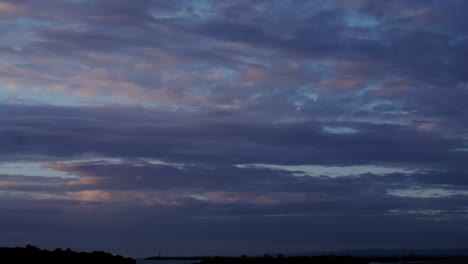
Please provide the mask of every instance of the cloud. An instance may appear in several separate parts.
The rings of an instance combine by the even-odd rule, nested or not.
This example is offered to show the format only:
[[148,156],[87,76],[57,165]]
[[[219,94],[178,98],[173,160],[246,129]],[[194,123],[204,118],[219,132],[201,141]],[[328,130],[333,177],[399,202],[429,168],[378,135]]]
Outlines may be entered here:
[[[197,254],[210,247],[216,253],[244,253],[246,240],[254,253],[269,251],[309,251],[311,245],[336,250],[348,245],[394,247],[466,245],[466,218],[467,154],[466,118],[467,78],[467,3],[460,1],[311,1],[307,2],[233,1],[65,1],[51,0],[45,3],[20,1],[0,1],[0,34],[0,194],[2,215],[0,229],[3,241],[26,242],[33,233],[37,241],[51,247],[70,245],[96,247],[108,244],[116,251],[152,253],[155,245],[166,245],[174,252],[183,247]],[[128,249],[129,242],[139,248]],[[361,232],[370,234],[364,241]]]
[[19,13],[24,10],[24,7],[20,5],[18,5],[11,3],[3,1],[1,1],[0,4],[0,12],[1,12],[7,15],[16,15]]
[[[317,122],[302,122],[277,124],[242,121],[243,116],[233,116],[230,122],[227,118],[222,121],[205,113],[168,112],[134,107],[70,107],[3,105],[2,110],[2,128],[1,139],[4,145],[1,152],[3,159],[9,158],[12,152],[19,156],[38,155],[71,158],[89,153],[113,157],[135,158],[144,157],[176,162],[190,163],[197,162],[237,164],[257,163],[306,165],[311,164],[371,164],[377,162],[388,163],[425,164],[433,166],[440,164],[450,164],[454,166],[462,166],[466,153],[452,150],[463,145],[463,141],[455,138],[446,138],[436,132],[421,130],[395,125],[374,125],[358,123],[351,124],[359,132],[350,134],[331,134],[323,130],[321,126],[331,126]],[[337,127],[350,125],[335,123]]]
[[[318,243],[310,236],[304,237],[304,232],[327,237],[320,242],[331,248],[336,238],[355,242],[365,247],[368,240],[357,239],[358,232],[364,231],[387,236],[387,246],[397,246],[405,232],[410,232],[408,245],[421,242],[422,234],[434,228],[439,231],[430,233],[433,239],[448,239],[446,233],[461,232],[454,226],[466,220],[465,199],[454,196],[422,197],[412,197],[388,195],[386,190],[397,190],[420,182],[411,175],[397,174],[377,177],[371,174],[340,178],[312,178],[296,177],[285,171],[280,172],[262,169],[216,168],[200,166],[182,169],[168,165],[153,165],[143,162],[128,161],[116,164],[101,162],[76,162],[60,168],[84,175],[92,174],[102,180],[82,187],[87,189],[81,190],[75,186],[68,190],[62,188],[50,189],[52,182],[45,184],[42,190],[38,189],[10,189],[22,195],[7,199],[3,196],[2,211],[6,213],[1,220],[6,239],[15,234],[21,238],[26,238],[18,231],[35,229],[38,225],[34,222],[41,222],[42,230],[47,230],[49,235],[34,238],[41,245],[54,246],[58,243],[84,248],[83,241],[96,239],[110,247],[118,247],[124,245],[112,235],[118,229],[120,235],[128,233],[127,240],[131,239],[138,248],[129,251],[149,253],[146,244],[166,241],[167,251],[172,252],[181,245],[179,241],[205,234],[203,247],[190,247],[192,251],[202,250],[222,237],[231,241],[242,241],[247,238],[251,239],[252,251],[259,250],[265,242],[283,235],[275,230],[281,225],[288,232],[286,237],[299,245],[303,243]],[[393,235],[378,227],[383,223],[402,227]],[[17,175],[9,180],[32,182],[40,180],[45,181],[44,176],[27,180]],[[64,232],[74,239],[70,241],[53,238]],[[28,221],[7,222],[18,217],[27,217]],[[136,170],[133,176],[126,172],[132,167]],[[272,243],[273,247],[284,248],[284,244]],[[144,233],[151,239],[137,238]],[[31,205],[39,210],[40,214],[30,209]],[[106,235],[97,239],[95,232]],[[87,246],[101,247],[93,242]],[[454,243],[464,243],[459,239],[454,239]],[[344,222],[337,220],[344,217],[348,220]],[[223,231],[227,226],[231,227],[229,231]],[[366,222],[365,227],[356,228]],[[32,194],[28,198],[25,193]]]

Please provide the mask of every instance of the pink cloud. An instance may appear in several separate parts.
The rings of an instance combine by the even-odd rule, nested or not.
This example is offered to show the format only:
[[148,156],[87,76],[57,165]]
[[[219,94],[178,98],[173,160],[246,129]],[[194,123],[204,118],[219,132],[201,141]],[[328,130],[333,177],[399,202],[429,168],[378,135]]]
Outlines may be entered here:
[[391,97],[398,96],[410,90],[411,86],[411,84],[403,81],[398,81],[389,84],[381,88],[375,89],[370,92],[376,96],[383,97]]
[[334,76],[331,78],[325,79],[321,81],[312,88],[317,89],[315,90],[332,91],[349,90],[362,88],[366,83],[372,79],[372,71],[369,62],[363,61],[355,61],[337,60],[332,62],[332,68],[334,72]]
[[8,2],[0,1],[0,12],[8,15],[14,15],[24,11],[25,8],[22,6],[15,4],[10,3]]
[[205,79],[211,81],[219,81],[223,79],[223,75],[217,72],[213,72],[215,73],[211,73],[204,76]]
[[294,193],[295,194],[288,193],[266,194],[255,194],[234,192],[215,191],[211,192],[207,192],[200,196],[211,202],[225,204],[241,203],[264,204],[282,204],[295,201],[295,202],[304,200],[305,196],[304,194],[300,194]]
[[254,66],[248,66],[246,67],[245,67],[242,73],[243,77],[248,80],[255,81],[263,82],[271,80],[273,76],[270,71],[269,71],[265,68]]
[[111,193],[101,190],[83,190],[85,191],[71,192],[67,193],[69,197],[75,200],[87,202],[105,202],[110,201],[111,197]]
[[[109,97],[118,100],[125,100],[127,99],[163,105],[170,105],[174,104],[185,105],[192,105],[198,102],[200,99],[188,89],[181,89],[174,86],[144,87],[128,80],[125,78],[104,68],[83,69],[79,69],[63,65],[54,65],[54,67],[61,68],[62,75],[56,75],[25,67],[0,63],[0,71],[3,75],[1,81],[7,89],[17,89],[26,90],[36,93],[67,93],[78,97],[87,98],[95,96]],[[185,80],[182,77],[181,80],[177,80],[169,85],[174,85]]]

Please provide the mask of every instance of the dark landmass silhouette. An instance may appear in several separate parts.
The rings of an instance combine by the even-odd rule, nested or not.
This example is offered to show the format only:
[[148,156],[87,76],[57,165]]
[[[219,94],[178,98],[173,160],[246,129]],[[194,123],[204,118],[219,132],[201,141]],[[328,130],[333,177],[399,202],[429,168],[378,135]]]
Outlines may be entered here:
[[368,257],[346,256],[325,255],[323,256],[293,256],[286,257],[282,255],[274,256],[266,255],[263,257],[250,257],[246,256],[240,257],[155,257],[147,258],[147,260],[154,260],[156,264],[158,260],[199,260],[195,263],[204,264],[358,264],[381,263],[396,263],[439,264],[468,264],[468,257],[428,256],[422,256],[418,257],[414,256],[383,257]]
[[367,264],[368,260],[357,257],[347,256],[334,256],[296,257],[286,257],[280,254],[276,256],[266,255],[262,257],[255,256],[229,257],[218,257],[220,256],[212,257],[151,257],[146,260],[156,260],[154,261],[163,260],[199,260],[201,264],[315,264]]
[[8,248],[0,247],[0,263],[6,263],[10,264],[19,263],[34,263],[57,264],[79,264],[88,263],[111,264],[135,264],[137,260],[120,256],[115,256],[109,253],[99,251],[95,251],[90,253],[82,252],[75,252],[69,249],[64,250],[60,249],[57,249],[53,251],[43,250],[31,245],[24,247]]
[[468,257],[468,248],[453,248],[443,249],[439,248],[425,249],[411,249],[407,248],[389,249],[380,249],[375,249],[350,250],[332,251],[325,251],[307,252],[291,254],[288,254],[288,256],[309,256],[332,255],[342,256],[346,255],[350,256],[369,257],[398,257],[406,255],[409,256],[414,255],[412,256],[444,257]]
[[305,257],[285,257],[281,255],[274,257],[267,255],[263,257],[248,257],[246,256],[237,258],[219,257],[208,258],[203,260],[200,264],[366,264],[369,263],[365,260],[357,257],[345,256],[327,256]]
[[[344,251],[334,252],[337,254],[324,254],[320,255],[316,253],[309,253],[312,255],[294,256],[291,255],[287,256],[281,254],[275,255],[254,256],[230,257],[214,257],[208,256],[202,257],[198,256],[194,257],[163,257],[159,256],[147,258],[147,260],[162,260],[198,260],[200,264],[366,264],[375,262],[380,263],[416,263],[421,264],[425,263],[436,264],[468,264],[468,255],[464,249],[454,249],[448,250],[444,249],[430,250],[419,250],[397,249],[395,250],[370,250]],[[353,253],[356,255],[344,255],[345,252],[349,253]],[[418,256],[417,253],[425,253]]]
[[[275,255],[231,257],[208,256],[186,257],[163,257],[159,256],[147,258],[147,260],[198,260],[200,264],[367,264],[371,262],[390,263],[421,263],[444,264],[464,264],[468,263],[468,249],[442,249],[420,250],[397,249],[395,250],[375,250],[356,250],[334,252],[336,254],[300,256],[286,256],[281,254]],[[134,259],[99,251],[94,251],[90,253],[84,252],[75,252],[69,249],[64,250],[60,249],[55,249],[54,251],[42,250],[37,247],[28,244],[26,247],[6,248],[0,246],[0,263],[34,263],[61,264],[65,263],[70,264],[95,263],[104,264],[136,264],[136,260]],[[340,253],[352,253],[348,255],[340,255]]]

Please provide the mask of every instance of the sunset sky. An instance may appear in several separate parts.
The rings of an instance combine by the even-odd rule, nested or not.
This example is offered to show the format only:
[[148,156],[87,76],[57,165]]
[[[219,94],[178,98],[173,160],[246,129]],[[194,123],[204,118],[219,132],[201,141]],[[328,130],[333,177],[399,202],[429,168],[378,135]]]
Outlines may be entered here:
[[23,246],[30,243],[43,248],[69,247],[76,250],[101,250],[136,257],[155,255],[158,250],[167,255],[292,253],[325,250],[376,248],[433,248],[468,247],[468,1],[445,0],[357,1],[229,0],[171,1],[129,0],[0,0],[0,246]]

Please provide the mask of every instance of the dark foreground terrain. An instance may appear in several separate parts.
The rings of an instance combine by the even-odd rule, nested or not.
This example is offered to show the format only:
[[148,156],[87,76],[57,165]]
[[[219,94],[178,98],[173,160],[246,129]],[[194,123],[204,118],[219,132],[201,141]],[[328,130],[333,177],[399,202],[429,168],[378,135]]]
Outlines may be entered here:
[[343,256],[319,256],[317,257],[255,257],[233,258],[209,258],[202,261],[201,264],[365,264],[369,263],[365,260],[357,257]]
[[[430,256],[423,256],[417,257],[413,256],[385,257],[341,256],[328,255],[320,256],[292,256],[286,257],[282,255],[274,256],[266,255],[262,257],[189,257],[185,258],[175,257],[152,257],[147,259],[158,263],[158,260],[181,260],[186,259],[195,260],[201,264],[357,264],[382,263],[439,264],[468,264],[468,257]],[[64,250],[58,249],[53,251],[43,250],[28,244],[26,247],[8,248],[0,248],[0,263],[6,263],[10,264],[21,263],[33,264],[31,263],[62,264],[85,264],[89,263],[108,264],[136,264],[136,260],[120,256],[116,256],[102,251],[95,251],[90,253],[82,252],[75,252],[69,249]]]
[[32,264],[36,263],[55,264],[81,264],[88,263],[111,264],[135,264],[136,262],[134,259],[122,257],[123,256],[114,256],[108,253],[100,251],[95,251],[90,253],[82,252],[75,252],[69,249],[65,250],[57,249],[53,251],[42,250],[36,247],[29,245],[25,247],[9,248],[0,248],[0,263],[6,263],[10,264],[19,263],[25,263]]
[[166,257],[153,257],[146,259],[156,261],[153,263],[158,263],[158,260],[181,260],[186,259],[199,261],[200,264],[358,264],[381,263],[387,263],[392,264],[396,263],[423,264],[468,264],[468,257],[430,256],[411,257],[405,256],[382,257],[344,256],[325,255],[323,256],[302,256],[286,257],[281,255],[273,257],[267,255],[263,257],[193,257],[182,258]]

